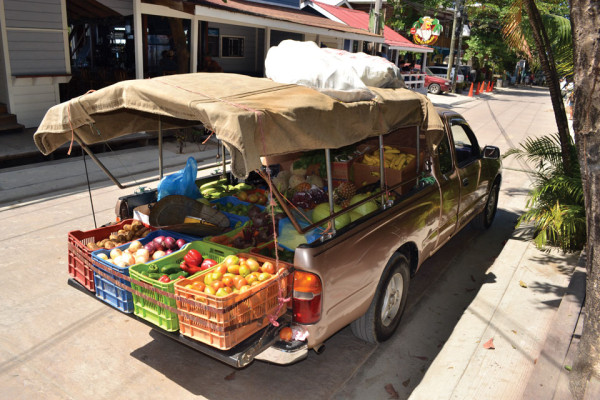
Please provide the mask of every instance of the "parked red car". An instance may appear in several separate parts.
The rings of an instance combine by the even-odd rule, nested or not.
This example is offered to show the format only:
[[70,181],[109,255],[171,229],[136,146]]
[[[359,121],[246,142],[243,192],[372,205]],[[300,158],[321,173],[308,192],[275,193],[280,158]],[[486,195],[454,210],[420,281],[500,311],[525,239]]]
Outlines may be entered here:
[[436,94],[440,94],[449,91],[451,86],[451,82],[445,79],[435,76],[426,66],[425,71],[426,72],[425,79],[425,85],[427,88],[429,93]]

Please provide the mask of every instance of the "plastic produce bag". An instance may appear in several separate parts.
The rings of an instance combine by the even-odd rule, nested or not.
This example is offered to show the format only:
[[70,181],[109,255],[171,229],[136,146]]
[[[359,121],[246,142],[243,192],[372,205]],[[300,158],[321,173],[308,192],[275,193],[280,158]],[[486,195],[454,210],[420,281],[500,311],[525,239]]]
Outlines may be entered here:
[[301,85],[313,88],[341,101],[348,102],[370,100],[376,96],[367,86],[400,88],[405,86],[398,67],[381,57],[368,55],[364,53],[350,53],[343,50],[320,48],[313,42],[302,42],[290,40],[284,40],[280,44],[269,49],[265,62],[265,68],[266,76],[276,82]]
[[167,196],[172,195],[183,195],[195,199],[201,196],[195,182],[197,174],[197,162],[193,157],[189,157],[185,167],[181,170],[164,177],[159,183],[157,188],[158,194],[158,201]]

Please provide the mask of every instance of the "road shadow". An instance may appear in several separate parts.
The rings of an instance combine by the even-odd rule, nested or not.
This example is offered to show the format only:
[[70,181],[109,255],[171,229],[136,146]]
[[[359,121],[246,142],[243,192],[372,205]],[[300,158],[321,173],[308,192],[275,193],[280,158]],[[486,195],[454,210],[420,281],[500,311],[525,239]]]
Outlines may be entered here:
[[499,209],[492,229],[482,230],[469,225],[448,242],[438,253],[424,263],[411,282],[406,311],[398,331],[389,341],[379,345],[368,344],[354,337],[347,326],[324,343],[326,350],[321,354],[310,351],[307,359],[291,366],[278,366],[256,361],[244,369],[238,370],[186,347],[156,332],[151,332],[152,341],[131,353],[131,356],[148,365],[190,392],[210,399],[239,398],[253,399],[280,398],[284,396],[289,399],[324,398],[362,398],[356,386],[368,387],[369,382],[377,386],[374,393],[385,393],[384,384],[379,381],[371,381],[364,374],[373,369],[388,371],[393,376],[406,376],[401,382],[409,381],[406,386],[395,384],[401,396],[407,395],[417,386],[429,365],[439,352],[465,310],[483,285],[495,284],[496,277],[487,271],[492,265],[513,232],[515,213]]

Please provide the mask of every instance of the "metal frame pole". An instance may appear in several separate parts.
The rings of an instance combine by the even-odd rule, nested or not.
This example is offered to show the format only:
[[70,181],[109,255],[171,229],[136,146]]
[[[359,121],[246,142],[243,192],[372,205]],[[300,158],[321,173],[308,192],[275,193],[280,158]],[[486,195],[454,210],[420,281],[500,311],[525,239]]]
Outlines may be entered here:
[[161,118],[159,115],[158,122],[158,139],[159,161],[159,179],[161,179],[162,181],[163,175],[163,141],[162,122]]

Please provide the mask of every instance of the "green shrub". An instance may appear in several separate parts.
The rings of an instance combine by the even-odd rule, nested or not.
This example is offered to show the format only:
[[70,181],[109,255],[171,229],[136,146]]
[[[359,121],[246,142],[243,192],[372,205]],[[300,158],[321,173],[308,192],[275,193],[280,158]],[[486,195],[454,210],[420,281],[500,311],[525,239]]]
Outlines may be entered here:
[[558,134],[533,139],[527,138],[519,149],[510,149],[504,157],[513,156],[534,163],[535,167],[533,173],[534,185],[526,205],[526,212],[519,218],[517,226],[526,223],[532,223],[535,228],[534,242],[538,248],[543,249],[548,246],[558,247],[565,252],[571,252],[581,250],[586,244],[586,220],[584,202],[584,196],[576,149],[574,143],[570,142],[571,160],[575,161],[569,171],[565,170],[562,162],[560,142]]

